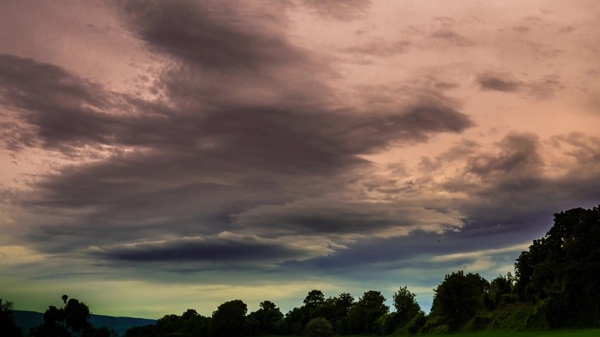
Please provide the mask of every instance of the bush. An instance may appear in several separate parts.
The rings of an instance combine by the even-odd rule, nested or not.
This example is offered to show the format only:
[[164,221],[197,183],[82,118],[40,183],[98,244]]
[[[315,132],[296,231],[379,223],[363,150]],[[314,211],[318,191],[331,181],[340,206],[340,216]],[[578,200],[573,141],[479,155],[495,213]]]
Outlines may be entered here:
[[397,313],[389,313],[383,315],[379,318],[377,320],[375,324],[377,325],[377,332],[382,335],[386,336],[391,334],[395,331],[397,327],[398,315]]
[[446,323],[435,328],[432,333],[435,335],[444,335],[449,333],[450,332],[450,328]]
[[309,337],[331,337],[334,335],[333,328],[330,322],[324,318],[321,317],[310,320],[305,329],[305,334]]
[[420,312],[422,313],[417,314],[406,326],[406,330],[411,334],[415,334],[420,332],[427,322],[427,318],[424,313]]

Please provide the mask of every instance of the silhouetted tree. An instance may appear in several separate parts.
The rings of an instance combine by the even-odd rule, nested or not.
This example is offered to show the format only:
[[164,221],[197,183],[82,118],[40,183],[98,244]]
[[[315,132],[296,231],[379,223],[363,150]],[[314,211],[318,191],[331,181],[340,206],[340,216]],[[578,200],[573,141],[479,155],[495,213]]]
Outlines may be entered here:
[[233,300],[224,303],[219,306],[212,316],[213,331],[216,336],[229,336],[231,337],[244,336],[246,332],[246,322],[247,306],[242,300]]
[[7,337],[22,337],[22,332],[20,328],[15,325],[13,314],[13,303],[8,301],[4,302],[0,298],[0,336]]
[[249,319],[256,322],[256,326],[253,332],[259,334],[275,333],[275,326],[283,317],[283,315],[278,307],[273,302],[269,301],[264,301],[259,304],[259,308],[256,312],[252,312],[249,316]]
[[600,206],[589,209],[578,208],[565,211],[554,215],[554,224],[544,237],[534,241],[527,251],[522,252],[515,263],[515,272],[517,280],[516,287],[520,299],[542,303],[546,318],[551,327],[584,326],[600,326],[600,251],[598,247],[600,240]]
[[386,299],[379,291],[369,290],[363,294],[351,310],[348,316],[349,332],[356,334],[378,332],[379,327],[375,325],[376,320],[383,315],[388,313],[389,307],[385,303]]
[[44,314],[44,323],[33,330],[33,337],[56,337],[85,336],[93,332],[93,328],[89,320],[91,314],[89,308],[86,304],[75,299],[68,299],[68,295],[62,295],[63,305],[60,309],[51,305]]
[[434,296],[432,308],[431,312],[441,318],[443,323],[447,324],[450,328],[454,330],[460,327],[473,317],[477,312],[483,308],[483,302],[485,295],[489,288],[489,283],[482,277],[478,274],[469,273],[465,275],[463,271],[459,271],[445,276],[444,280],[434,291]]
[[325,301],[325,297],[323,293],[319,290],[311,290],[306,297],[303,302],[306,307],[310,309],[312,309],[323,303]]

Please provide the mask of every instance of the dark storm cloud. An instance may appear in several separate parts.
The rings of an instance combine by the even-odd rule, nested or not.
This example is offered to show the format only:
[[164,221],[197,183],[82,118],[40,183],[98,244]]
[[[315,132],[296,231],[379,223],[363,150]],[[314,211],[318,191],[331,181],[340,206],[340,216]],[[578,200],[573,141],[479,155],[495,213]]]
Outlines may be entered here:
[[279,7],[275,3],[255,8],[245,2],[228,2],[212,1],[194,2],[182,0],[162,2],[123,1],[123,7],[127,15],[126,22],[140,38],[159,51],[175,56],[185,61],[212,71],[230,72],[241,71],[261,72],[270,67],[293,63],[304,57],[298,50],[289,44],[281,33],[283,26],[282,17],[284,13],[272,10]]
[[499,172],[501,176],[527,175],[531,176],[539,172],[543,165],[540,155],[538,153],[538,137],[533,134],[523,134],[511,133],[504,138],[499,145],[503,150],[498,154],[487,156],[483,155],[473,158],[469,165],[469,172],[482,177],[486,180],[497,176],[496,173]]
[[[23,207],[40,216],[36,231],[25,231],[27,236],[41,242],[40,249],[67,251],[75,246],[85,246],[95,239],[105,243],[122,238],[149,237],[165,231],[188,233],[216,233],[231,227],[229,216],[262,204],[279,204],[334,188],[325,183],[314,184],[312,180],[326,177],[333,183],[339,174],[370,165],[359,155],[376,152],[398,142],[420,142],[439,132],[460,132],[473,125],[468,117],[437,98],[423,99],[412,105],[400,106],[393,113],[359,112],[352,109],[332,110],[324,106],[298,106],[288,103],[289,109],[270,106],[247,106],[235,100],[222,107],[186,108],[186,102],[195,107],[195,98],[178,102],[175,109],[159,102],[147,102],[135,97],[106,92],[103,87],[77,77],[58,67],[9,56],[2,58],[4,65],[0,70],[7,86],[2,93],[3,103],[35,138],[29,143],[61,151],[68,157],[75,159],[79,149],[86,146],[96,150],[96,161],[84,165],[60,168],[60,175],[41,176],[35,186],[36,193],[22,200]],[[101,145],[111,145],[110,154],[102,154]],[[65,240],[46,240],[47,235],[71,239]],[[41,81],[32,81],[32,72],[43,77]],[[40,96],[28,96],[26,92],[40,92]],[[98,239],[99,227],[104,235]]]
[[350,201],[317,199],[305,200],[280,206],[260,206],[235,216],[235,224],[241,228],[257,228],[264,227],[269,229],[268,234],[273,235],[282,235],[294,233],[300,235],[337,235],[352,234],[370,236],[402,236],[416,230],[439,231],[462,227],[462,222],[459,215],[453,214],[448,214],[442,210],[420,206],[412,205],[408,202],[384,202]]
[[[598,174],[600,166],[600,142],[597,138],[576,134],[551,137],[550,142],[559,158],[551,162],[543,162],[540,152],[543,144],[534,134],[510,133],[496,145],[495,152],[481,147],[472,148],[470,152],[464,153],[464,171],[443,183],[443,188],[451,193],[462,192],[471,196],[468,201],[456,206],[466,218],[467,224],[462,235],[471,235],[476,237],[498,235],[498,239],[516,233],[534,238],[544,233],[551,225],[551,214],[574,207],[593,207],[600,199],[600,186]],[[563,164],[570,157],[577,161],[577,165]],[[550,169],[559,170],[550,175],[545,172]]]
[[[74,142],[80,144],[101,142],[107,143],[113,132],[121,128],[117,120],[109,115],[98,114],[97,109],[106,107],[109,103],[109,98],[101,88],[84,80],[71,75],[59,67],[9,55],[0,55],[0,80],[3,84],[0,90],[0,99],[5,106],[20,110],[20,118],[29,125],[35,126],[38,138],[44,147],[57,147],[59,143],[65,143]],[[13,148],[32,145],[35,139],[30,139],[31,129],[21,129],[14,123],[13,135],[9,135],[8,142],[13,142]]]
[[300,249],[291,248],[273,241],[261,240],[255,237],[220,237],[195,237],[172,240],[139,243],[91,249],[89,253],[111,260],[119,261],[142,262],[235,262],[260,261],[274,261],[301,256],[307,252]]
[[[351,200],[328,201],[332,206],[303,202],[319,196],[339,194],[372,164],[360,156],[375,153],[397,144],[422,142],[439,133],[459,133],[475,124],[450,101],[437,93],[425,93],[410,101],[398,103],[383,110],[365,111],[342,105],[325,82],[332,73],[327,62],[311,57],[284,37],[280,7],[261,12],[242,4],[179,1],[146,3],[127,1],[122,3],[124,26],[145,42],[150,50],[177,62],[155,74],[158,99],[149,100],[129,94],[111,92],[103,86],[77,76],[60,67],[13,56],[0,57],[1,100],[19,127],[10,133],[7,147],[38,147],[60,151],[67,159],[94,159],[89,163],[58,168],[58,174],[41,175],[31,187],[35,192],[18,197],[20,207],[29,212],[30,227],[15,230],[19,239],[36,241],[37,250],[65,253],[96,245],[105,249],[99,256],[117,260],[178,260],[189,254],[207,260],[212,252],[233,259],[241,254],[256,261],[271,253],[286,259],[306,255],[286,244],[259,243],[252,241],[179,241],[157,246],[118,246],[122,242],[152,241],[155,237],[214,236],[226,231],[238,230],[267,237],[298,233],[365,236],[374,227],[378,233],[403,232],[427,225],[432,232],[461,225],[458,216],[431,209],[401,207],[395,204],[368,204],[359,202],[360,212]],[[244,253],[256,247],[256,254]],[[303,205],[305,215],[295,205]]]

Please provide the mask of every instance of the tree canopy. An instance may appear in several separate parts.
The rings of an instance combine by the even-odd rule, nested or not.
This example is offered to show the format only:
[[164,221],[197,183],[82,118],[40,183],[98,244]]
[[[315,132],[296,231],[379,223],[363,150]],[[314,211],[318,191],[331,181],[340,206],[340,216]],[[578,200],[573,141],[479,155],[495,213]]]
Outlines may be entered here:
[[3,301],[3,299],[0,299],[0,336],[9,337],[21,337],[22,333],[21,329],[15,325],[13,314],[13,303],[8,301]]

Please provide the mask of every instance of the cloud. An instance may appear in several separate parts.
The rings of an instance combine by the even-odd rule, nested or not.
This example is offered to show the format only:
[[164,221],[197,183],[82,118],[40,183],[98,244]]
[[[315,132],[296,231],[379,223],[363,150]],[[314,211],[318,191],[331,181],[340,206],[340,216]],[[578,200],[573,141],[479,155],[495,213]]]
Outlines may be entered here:
[[429,37],[438,41],[452,45],[455,45],[461,47],[470,47],[475,45],[475,43],[469,39],[451,30],[447,29],[440,29],[430,34]]
[[[182,68],[177,68],[158,79],[173,95],[168,101],[148,100],[127,94],[111,92],[104,87],[70,73],[59,67],[12,56],[4,56],[0,74],[10,89],[2,91],[2,98],[11,115],[31,139],[18,146],[56,150],[70,160],[93,159],[84,163],[60,166],[55,172],[39,176],[31,186],[33,192],[21,194],[15,202],[28,211],[29,227],[15,232],[19,239],[38,242],[38,249],[57,253],[85,247],[96,241],[100,245],[109,245],[122,240],[131,241],[159,236],[163,233],[211,235],[234,228],[230,215],[240,214],[259,206],[292,203],[316,194],[333,193],[341,187],[335,183],[347,184],[357,172],[366,170],[372,165],[361,155],[378,152],[396,144],[422,142],[439,133],[460,133],[473,125],[471,119],[450,102],[437,95],[423,95],[414,101],[396,105],[385,111],[360,111],[352,107],[334,108],[324,103],[307,106],[283,94],[276,102],[257,105],[235,96],[226,104],[206,105],[202,98],[188,93],[205,90],[204,83],[188,82],[187,93],[177,93],[177,75]],[[392,226],[396,221],[381,219],[381,227]],[[360,226],[351,224],[348,231],[362,232]],[[276,80],[264,82],[268,86],[278,85]],[[34,74],[43,78],[39,81],[32,80]],[[448,223],[455,225],[455,220],[448,218]],[[47,241],[48,235],[59,239]],[[218,84],[208,90],[218,90]]]
[[479,85],[481,90],[487,90],[507,92],[514,92],[519,90],[522,84],[521,82],[517,80],[512,78],[509,74],[503,73],[486,73],[478,75],[476,81]]
[[299,259],[306,258],[312,255],[310,250],[305,247],[293,246],[288,246],[274,239],[265,239],[254,236],[244,236],[223,232],[216,236],[206,237],[185,237],[177,239],[171,239],[156,241],[146,241],[102,247],[91,247],[88,253],[108,260],[128,262],[193,262],[210,264],[221,263],[227,263],[227,267],[221,268],[230,268],[232,264],[255,268],[257,262],[267,263],[267,266],[288,259]]
[[362,17],[367,13],[371,5],[371,0],[302,0],[301,3],[309,8],[321,17],[330,18],[345,21],[352,21]]
[[363,200],[352,201],[348,200],[316,199],[312,200],[303,200],[279,206],[260,206],[234,216],[235,223],[240,229],[249,228],[255,230],[262,227],[269,235],[283,235],[287,234],[342,237],[346,236],[351,239],[369,237],[382,237],[405,236],[414,231],[420,231],[440,233],[462,227],[461,215],[453,211],[414,205],[408,202],[379,202]]
[[387,43],[383,41],[379,40],[374,40],[359,46],[355,46],[349,47],[342,49],[343,52],[354,54],[367,56],[386,57],[391,57],[406,53],[410,47],[410,42],[404,41],[399,41],[391,43]]
[[254,6],[245,2],[225,3],[216,1],[198,2],[184,1],[154,2],[150,3],[132,0],[123,2],[122,6],[126,17],[124,21],[139,37],[159,52],[163,52],[200,67],[214,71],[242,71],[259,72],[274,65],[295,63],[303,57],[299,50],[290,45],[279,31],[283,24],[280,12],[276,11],[279,6]]
[[481,90],[486,91],[498,91],[508,93],[518,93],[527,98],[540,99],[550,99],[556,92],[564,87],[559,77],[554,75],[549,75],[537,80],[530,80],[526,81],[517,79],[512,75],[508,73],[498,72],[488,72],[477,75],[476,82]]
[[502,149],[501,153],[494,155],[480,155],[472,159],[469,165],[469,172],[483,178],[484,180],[496,179],[500,176],[505,177],[512,177],[525,175],[532,176],[540,172],[543,162],[538,152],[538,137],[533,134],[524,134],[510,133],[498,144]]

